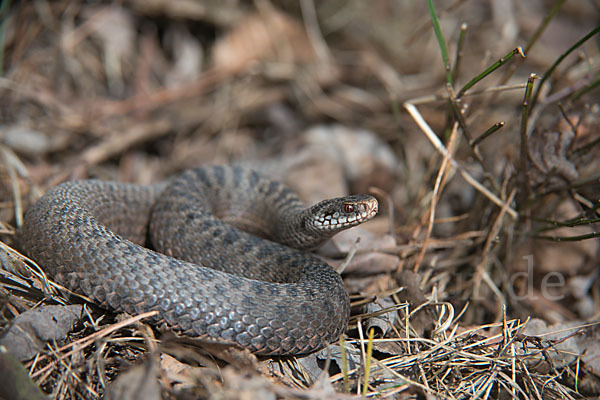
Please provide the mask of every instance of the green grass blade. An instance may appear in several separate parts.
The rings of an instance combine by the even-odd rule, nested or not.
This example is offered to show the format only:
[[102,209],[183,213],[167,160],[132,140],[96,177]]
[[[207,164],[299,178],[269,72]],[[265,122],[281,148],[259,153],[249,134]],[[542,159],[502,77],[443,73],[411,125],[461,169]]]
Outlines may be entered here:
[[482,134],[476,138],[472,141],[471,146],[476,146],[486,138],[500,129],[504,126],[504,122],[500,121],[491,126],[491,127]]
[[362,390],[362,396],[366,396],[367,391],[371,365],[372,359],[372,354],[374,334],[375,329],[370,329],[369,334],[367,347],[366,354],[366,361],[364,377],[364,382]]
[[435,10],[432,0],[427,0],[427,2],[433,25],[434,30],[440,49],[445,71],[446,71],[446,79],[448,84],[451,85],[453,84],[452,77],[452,73],[446,46],[445,42],[437,16]]
[[458,98],[462,97],[468,89],[472,87],[480,81],[505,64],[517,54],[520,54],[525,59],[525,55],[522,50],[521,47],[517,47],[506,55],[505,57],[501,58],[485,70],[470,81],[458,92],[457,97]]
[[466,37],[467,24],[463,23],[460,28],[459,38],[458,39],[454,66],[452,70],[452,81],[456,81],[459,74],[460,66],[460,62],[462,59],[462,52],[464,47],[465,35]]
[[535,44],[550,22],[556,15],[565,2],[565,0],[558,0],[553,6],[549,13],[546,16],[538,28],[532,36],[527,44],[525,48],[525,53],[527,54]]
[[343,378],[344,389],[345,393],[350,393],[350,389],[348,371],[349,371],[348,364],[346,346],[344,336],[342,333],[339,340],[340,344],[341,358]]
[[552,66],[546,71],[542,77],[540,82],[537,86],[531,105],[530,109],[533,109],[537,101],[539,94],[541,88],[545,82],[563,60],[576,49],[582,45],[588,40],[595,35],[600,32],[600,26],[598,26],[578,41],[572,46],[556,60]]

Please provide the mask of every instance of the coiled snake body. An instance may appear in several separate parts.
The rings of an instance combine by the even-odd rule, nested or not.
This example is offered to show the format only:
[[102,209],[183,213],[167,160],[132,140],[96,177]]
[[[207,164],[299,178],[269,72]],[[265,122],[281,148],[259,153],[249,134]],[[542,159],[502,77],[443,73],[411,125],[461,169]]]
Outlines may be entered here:
[[[17,234],[21,248],[59,283],[113,309],[134,314],[152,310],[159,310],[158,321],[183,334],[218,341],[234,343],[260,354],[299,354],[314,351],[337,339],[346,326],[349,315],[349,299],[340,277],[329,265],[302,250],[313,249],[337,232],[369,219],[377,213],[377,201],[369,195],[358,195],[328,200],[306,209],[291,189],[240,167],[212,166],[190,170],[167,182],[153,185],[140,185],[90,180],[67,182],[49,191],[27,211],[24,224]],[[141,246],[148,239],[155,251]]]

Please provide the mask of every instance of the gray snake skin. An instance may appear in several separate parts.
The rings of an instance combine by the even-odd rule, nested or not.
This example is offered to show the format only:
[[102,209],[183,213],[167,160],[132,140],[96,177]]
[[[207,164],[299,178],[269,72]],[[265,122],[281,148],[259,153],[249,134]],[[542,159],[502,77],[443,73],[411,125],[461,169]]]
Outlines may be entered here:
[[[306,209],[290,189],[246,169],[226,166],[211,166],[190,170],[167,182],[151,185],[141,185],[89,180],[67,182],[52,189],[27,211],[24,223],[17,235],[20,248],[59,283],[112,309],[133,314],[158,309],[157,322],[185,335],[216,341],[236,344],[259,354],[300,354],[315,351],[336,340],[345,329],[350,313],[349,298],[339,275],[321,260],[301,250],[314,249],[337,232],[370,219],[377,213],[377,201],[369,195],[357,195],[324,201]],[[142,246],[149,243],[153,250]]]

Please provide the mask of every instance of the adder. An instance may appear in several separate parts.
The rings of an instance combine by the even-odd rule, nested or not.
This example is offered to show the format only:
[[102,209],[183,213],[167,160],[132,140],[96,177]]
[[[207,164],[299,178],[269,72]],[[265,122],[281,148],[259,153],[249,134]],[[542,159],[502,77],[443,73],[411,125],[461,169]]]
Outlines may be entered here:
[[359,224],[375,216],[378,210],[377,200],[370,195],[354,195],[324,201],[306,208],[294,192],[280,183],[265,178],[253,171],[234,166],[208,166],[189,170],[168,181],[151,185],[142,185],[91,180],[66,182],[50,190],[26,212],[24,223],[18,233],[18,240],[23,251],[34,260],[56,281],[71,290],[84,294],[106,307],[132,314],[153,310],[159,310],[157,321],[182,334],[222,342],[233,343],[259,354],[300,354],[315,351],[337,339],[346,327],[350,311],[349,298],[339,275],[327,264],[307,251],[316,248],[337,232]]

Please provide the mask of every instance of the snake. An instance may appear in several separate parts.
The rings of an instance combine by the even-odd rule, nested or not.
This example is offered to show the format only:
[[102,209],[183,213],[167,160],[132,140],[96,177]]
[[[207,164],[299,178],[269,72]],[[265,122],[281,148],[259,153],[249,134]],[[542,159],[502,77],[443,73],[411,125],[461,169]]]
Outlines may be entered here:
[[17,232],[17,242],[21,250],[59,284],[71,291],[86,296],[103,307],[133,315],[156,310],[155,324],[179,334],[215,342],[236,345],[259,355],[298,355],[316,351],[335,341],[346,329],[350,314],[349,296],[339,274],[312,252],[336,233],[369,220],[378,213],[378,203],[374,197],[364,194],[329,199],[307,207],[293,190],[246,167],[230,165],[208,165],[187,170],[167,180],[147,185],[90,179],[67,181],[49,190],[26,211],[23,223]]

